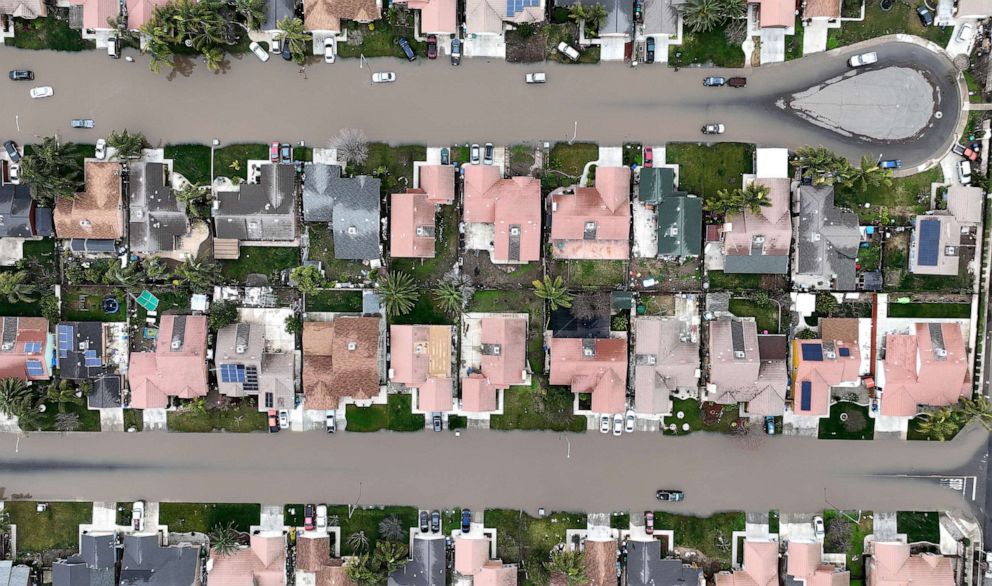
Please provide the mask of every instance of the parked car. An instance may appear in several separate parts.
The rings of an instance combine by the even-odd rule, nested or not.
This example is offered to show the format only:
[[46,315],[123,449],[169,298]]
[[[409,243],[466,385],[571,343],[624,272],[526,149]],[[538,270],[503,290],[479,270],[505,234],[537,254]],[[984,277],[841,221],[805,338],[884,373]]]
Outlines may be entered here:
[[419,528],[421,533],[427,533],[430,529],[429,514],[426,510],[422,510],[419,514]]
[[655,59],[655,41],[654,37],[649,36],[646,41],[646,63],[650,64],[654,63]]
[[316,527],[318,531],[326,531],[327,527],[328,520],[327,511],[327,506],[324,504],[318,504],[316,507]]
[[728,79],[727,85],[734,88],[742,88],[746,86],[747,82],[746,77],[736,76]]
[[628,410],[625,415],[625,419],[624,432],[631,433],[635,431],[636,419],[635,414],[633,410]]
[[436,412],[432,414],[432,427],[434,432],[441,432],[443,429],[443,422],[441,413]]
[[416,60],[416,55],[411,46],[408,40],[404,37],[400,37],[398,40],[398,43],[408,61],[412,61]]
[[432,34],[427,36],[427,55],[429,60],[433,60],[437,58],[438,54],[438,43],[436,35]]
[[331,64],[335,63],[336,58],[335,53],[335,41],[333,37],[327,37],[324,42],[324,60],[326,64]]
[[288,410],[282,409],[278,411],[279,420],[279,424],[281,429],[286,429],[290,427],[289,419],[288,414]]
[[327,410],[325,414],[325,428],[327,433],[332,433],[332,434],[336,432],[336,414],[335,410]]
[[290,47],[290,42],[283,41],[280,53],[281,57],[286,61],[292,61],[292,53]]
[[292,151],[292,146],[288,143],[283,143],[280,145],[279,158],[279,162],[285,164],[292,163],[293,158]]
[[643,0],[635,0],[634,5],[634,10],[635,22],[639,23],[643,22],[643,18],[644,4]]
[[624,418],[623,415],[618,413],[613,416],[613,430],[612,428],[613,435],[618,437],[622,434]]
[[934,22],[933,14],[931,12],[926,6],[920,6],[916,8],[916,12],[923,27],[927,27],[932,26]]
[[648,535],[652,535],[654,530],[654,515],[652,511],[646,511],[644,515],[645,521],[645,531]]
[[261,46],[259,43],[253,41],[249,45],[250,50],[259,60],[263,62],[267,62],[270,56]]
[[962,184],[966,185],[970,184],[971,180],[971,165],[969,160],[963,160],[958,162],[957,170],[959,179]]
[[279,163],[279,158],[280,144],[277,140],[270,143],[270,148],[269,155],[271,163]]
[[546,82],[546,72],[534,72],[525,74],[525,82],[528,84],[542,84]]
[[450,57],[451,65],[456,66],[460,65],[462,43],[459,38],[454,38],[451,42],[451,48]]
[[814,517],[812,523],[814,531],[814,534],[817,540],[822,540],[825,534],[825,530],[824,519],[818,515]]
[[31,89],[30,94],[31,98],[36,99],[50,97],[54,94],[52,86],[40,86]]
[[433,510],[431,513],[431,533],[440,533],[441,516],[439,510]]
[[277,433],[280,429],[278,421],[278,417],[277,413],[275,409],[269,409],[267,413],[268,419],[269,433]]
[[16,163],[20,162],[21,158],[21,154],[18,150],[17,145],[14,141],[10,140],[6,140],[3,144],[5,151],[9,158],[11,162]]
[[877,53],[873,52],[864,53],[852,56],[848,61],[848,65],[855,68],[876,63],[878,60]]
[[78,129],[90,129],[94,128],[95,123],[93,119],[72,119],[70,124],[71,128]]
[[139,499],[132,504],[132,527],[134,531],[139,532],[144,531],[145,507],[145,503]]
[[472,518],[471,509],[463,509],[461,515],[461,533],[469,533],[471,529]]
[[977,161],[979,156],[977,152],[966,146],[961,144],[955,144],[952,148],[952,152],[972,161]]
[[600,418],[600,429],[601,433],[609,433],[611,426],[611,419],[609,415],[602,415]]
[[282,51],[282,38],[273,38],[270,44],[270,49],[272,53],[276,54],[280,54]]
[[971,41],[974,29],[974,26],[970,23],[966,22],[960,26],[958,33],[956,37],[959,42],[964,43],[968,43]]
[[486,165],[493,165],[494,161],[494,145],[491,143],[486,143],[484,148],[483,163]]
[[11,70],[9,73],[9,79],[15,81],[34,80],[34,76],[33,71],[29,70]]
[[701,130],[702,134],[723,134],[725,131],[725,126],[721,123],[711,123],[703,126]]
[[890,160],[881,160],[879,163],[879,167],[885,169],[897,169],[901,168],[902,164],[901,160],[895,159]]
[[470,151],[470,162],[473,164],[480,164],[480,154],[481,152],[479,144],[472,144]]
[[97,140],[95,147],[95,157],[100,160],[103,160],[106,156],[106,148],[107,144],[105,139],[102,138]]
[[579,52],[574,48],[567,44],[566,42],[562,41],[556,47],[559,52],[566,56],[573,61],[579,61],[580,56]]
[[659,500],[671,502],[679,502],[684,500],[684,493],[680,490],[675,490],[664,489],[656,491],[656,498]]
[[11,164],[8,169],[8,182],[12,184],[16,185],[20,183],[19,176],[19,164]]
[[315,527],[314,521],[315,511],[315,506],[312,504],[306,504],[304,512],[304,529],[307,531],[312,531]]
[[775,433],[776,425],[774,416],[766,416],[765,421],[766,431],[768,435],[774,435]]
[[441,148],[440,153],[441,165],[450,165],[450,149],[446,148]]
[[703,83],[704,87],[723,87],[726,83],[726,78],[718,76],[712,76],[704,78]]
[[118,38],[114,37],[109,37],[107,43],[107,53],[111,58],[118,59],[120,58],[120,42]]
[[650,169],[653,165],[653,148],[649,146],[645,146],[643,150],[643,166]]
[[375,72],[372,76],[372,83],[387,83],[396,81],[396,76],[395,72]]

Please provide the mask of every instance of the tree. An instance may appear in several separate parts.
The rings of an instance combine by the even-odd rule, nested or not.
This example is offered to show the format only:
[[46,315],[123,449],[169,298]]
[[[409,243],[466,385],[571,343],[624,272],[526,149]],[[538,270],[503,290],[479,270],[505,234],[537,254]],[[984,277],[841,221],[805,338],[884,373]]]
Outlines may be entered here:
[[878,187],[888,187],[892,185],[891,173],[891,169],[884,169],[879,166],[878,162],[868,155],[864,155],[862,159],[859,167],[851,167],[851,171],[850,176],[846,178],[846,185],[856,188],[861,192],[866,192],[869,188]]
[[847,159],[837,155],[823,146],[803,146],[796,151],[796,163],[800,168],[802,177],[810,179],[814,185],[847,184],[853,172],[853,168]]
[[213,197],[209,189],[199,185],[191,183],[186,183],[183,187],[175,192],[176,199],[184,205],[188,214],[194,217],[201,218],[209,217],[210,213],[208,207],[212,201]]
[[229,521],[226,525],[217,523],[209,535],[209,541],[212,551],[217,555],[221,557],[228,557],[237,551],[239,547],[238,534],[233,521]]
[[152,256],[143,260],[140,267],[143,272],[145,281],[168,281],[171,277],[171,268],[157,256]]
[[347,543],[354,552],[364,552],[368,550],[369,544],[369,539],[363,530],[352,533],[348,538]]
[[234,5],[235,12],[242,17],[244,23],[237,23],[248,31],[258,30],[266,17],[267,4],[265,0],[235,0]]
[[746,16],[747,8],[746,2],[743,0],[719,0],[719,10],[724,20],[738,19],[742,19]]
[[215,332],[229,325],[236,323],[239,318],[237,306],[233,303],[225,301],[221,301],[213,304],[210,308],[208,318],[208,326],[211,331]]
[[568,308],[572,306],[573,297],[564,283],[561,276],[557,276],[552,280],[550,276],[545,275],[543,281],[535,280],[532,283],[537,297],[546,300],[549,304],[551,310],[555,310],[560,307]]
[[116,150],[116,158],[121,159],[129,160],[139,158],[147,143],[146,139],[142,133],[131,133],[126,129],[111,132],[107,140],[108,145]]
[[798,331],[795,337],[798,339],[817,339],[819,335],[813,329],[805,328]]
[[53,380],[46,386],[45,401],[49,403],[55,403],[60,414],[66,412],[66,406],[71,404],[78,405],[82,405],[84,401],[81,396],[76,396],[82,394],[72,385],[71,381],[64,379]]
[[33,285],[27,283],[29,276],[27,272],[23,271],[18,271],[14,272],[6,272],[0,273],[0,296],[4,297],[10,304],[21,303],[29,303],[35,301],[35,295],[37,288]]
[[216,262],[203,258],[197,258],[187,257],[183,263],[176,268],[175,275],[177,280],[176,285],[184,285],[195,293],[204,293],[210,290],[214,285],[222,280],[221,268]]
[[132,263],[123,268],[117,263],[108,266],[107,270],[102,279],[105,284],[123,286],[126,288],[132,288],[141,283],[144,279],[140,266],[136,263]]
[[23,380],[17,378],[9,377],[0,380],[0,413],[8,417],[13,417],[18,415],[18,410],[23,406],[22,401],[32,399],[32,394],[29,388]]
[[599,2],[591,6],[587,6],[579,2],[577,2],[569,7],[569,18],[578,23],[584,23],[586,30],[591,32],[598,30],[602,22],[607,17],[607,9]]
[[839,303],[832,293],[820,293],[816,295],[815,312],[822,316],[830,316],[838,309]]
[[30,186],[32,196],[40,205],[51,206],[59,199],[71,199],[75,197],[77,185],[82,173],[81,161],[72,154],[73,143],[60,143],[56,137],[44,137],[40,145],[34,145],[31,151],[23,157],[20,163],[20,180]]
[[956,434],[960,427],[955,415],[954,411],[947,407],[942,407],[934,411],[920,415],[922,419],[917,426],[918,431],[937,441],[944,441],[951,438]]
[[295,335],[301,333],[303,328],[303,319],[298,315],[293,315],[287,316],[284,326],[287,333]]
[[290,280],[300,292],[306,295],[312,295],[318,292],[324,286],[325,282],[324,278],[320,271],[316,266],[310,265],[295,267],[290,274]]
[[383,582],[382,577],[373,565],[372,558],[366,553],[354,556],[346,562],[344,569],[348,578],[358,586],[377,586]]
[[342,129],[336,137],[330,141],[330,146],[337,150],[337,159],[344,164],[348,164],[361,165],[365,163],[368,157],[368,141],[367,137],[363,131],[359,129]]
[[372,558],[377,560],[387,576],[404,566],[407,562],[407,546],[401,542],[379,541],[376,545],[375,552]]
[[703,207],[706,212],[714,214],[723,217],[736,212],[741,209],[739,198],[739,190],[734,190],[720,189],[716,193],[704,197]]
[[682,6],[683,25],[694,33],[704,33],[713,29],[722,23],[724,19],[721,10],[721,0],[687,0]]
[[742,189],[738,190],[738,197],[741,210],[756,214],[760,212],[762,207],[767,207],[772,204],[769,198],[770,188],[766,185],[762,184],[752,180]]
[[439,308],[446,313],[453,316],[459,315],[464,307],[466,297],[464,287],[463,281],[453,278],[448,278],[440,281],[435,289],[433,293]]
[[288,16],[277,22],[277,28],[280,30],[283,43],[288,43],[289,49],[292,57],[292,61],[300,65],[305,64],[307,55],[307,48],[312,40],[312,36],[306,29],[303,22],[300,18],[293,18]]
[[589,320],[609,316],[611,308],[610,297],[608,293],[590,293],[576,296],[572,302],[571,313],[577,318],[585,320]]
[[569,18],[573,21],[577,23],[585,21],[587,17],[587,10],[585,5],[581,2],[576,2],[568,8]]
[[544,567],[552,576],[557,575],[563,576],[569,586],[577,586],[587,584],[589,580],[585,572],[584,553],[578,550],[573,550],[565,549],[560,551],[554,551],[551,555],[549,561],[544,563]]
[[79,415],[76,413],[58,413],[55,417],[55,429],[60,432],[73,432],[78,430],[81,424]]
[[[377,586],[388,582],[388,576],[402,567],[407,563],[408,548],[402,543],[387,541],[379,541],[376,545],[375,551],[370,555],[366,553],[362,553],[351,558],[345,567],[345,571],[349,578],[359,586]],[[364,532],[352,534],[352,537],[361,534],[364,538]]]
[[966,398],[962,399],[960,404],[959,409],[967,419],[969,421],[977,418],[983,427],[987,430],[992,431],[992,401],[983,395],[979,395],[974,399]]
[[381,520],[378,525],[380,536],[384,539],[392,541],[402,541],[406,536],[406,530],[399,518],[394,515],[388,515]]
[[411,276],[407,273],[394,271],[387,274],[380,283],[378,289],[387,317],[394,317],[407,314],[412,310],[418,297],[418,289]]

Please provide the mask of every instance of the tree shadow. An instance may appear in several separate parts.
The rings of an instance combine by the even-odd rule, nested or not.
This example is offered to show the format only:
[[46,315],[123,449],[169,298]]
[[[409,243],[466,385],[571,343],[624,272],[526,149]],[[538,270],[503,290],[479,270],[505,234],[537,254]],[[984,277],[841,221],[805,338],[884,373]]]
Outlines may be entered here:
[[195,67],[195,60],[188,56],[177,56],[173,56],[173,66],[167,78],[170,81],[174,80],[178,74],[184,77],[189,77],[192,73]]

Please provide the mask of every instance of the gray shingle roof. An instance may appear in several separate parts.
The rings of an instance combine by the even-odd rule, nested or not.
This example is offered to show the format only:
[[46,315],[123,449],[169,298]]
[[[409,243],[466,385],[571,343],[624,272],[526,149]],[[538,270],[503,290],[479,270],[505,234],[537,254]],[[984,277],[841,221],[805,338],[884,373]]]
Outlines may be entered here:
[[114,586],[116,565],[115,535],[111,533],[92,534],[88,533],[81,536],[81,553],[53,563],[53,586]]
[[33,201],[30,194],[30,186],[23,184],[16,185],[10,184],[0,185],[0,237],[28,237],[34,235],[31,219],[31,213]]
[[644,34],[649,35],[663,34],[675,36],[678,32],[678,17],[679,19],[678,7],[685,3],[685,0],[645,0],[644,7]]
[[331,222],[333,231],[335,257],[339,259],[356,260],[380,259],[379,239],[380,213],[380,193],[381,183],[378,178],[363,176],[348,178],[341,176],[341,166],[311,163],[306,165],[303,198],[303,211],[305,222]]
[[627,541],[628,552],[627,557],[627,585],[632,586],[691,586],[697,584],[703,569],[697,569],[686,566],[678,559],[663,559],[661,555],[661,541],[653,540],[649,542],[633,541]]
[[670,194],[657,206],[658,222],[657,230],[658,236],[658,256],[663,257],[680,257],[699,256],[702,251],[702,199],[682,194]]
[[389,576],[388,582],[389,586],[444,586],[446,582],[446,556],[444,539],[423,539],[416,536],[413,541],[412,560],[400,569]]
[[296,239],[296,211],[297,201],[296,174],[294,166],[289,164],[263,164],[261,170],[259,182],[254,184],[242,183],[238,191],[218,191],[217,196],[217,207],[213,213],[217,237],[247,241],[288,241]]
[[259,29],[264,31],[277,29],[277,23],[285,17],[295,17],[295,12],[296,4],[295,0],[266,0],[266,18]]
[[856,287],[856,274],[855,265],[860,239],[858,216],[852,212],[834,207],[834,192],[832,186],[817,186],[805,185],[800,188],[800,212],[797,248],[799,274],[822,275],[823,280],[828,283],[836,276],[836,290],[853,291]]
[[159,545],[159,535],[125,535],[124,540],[124,553],[121,565],[120,580],[121,586],[143,585],[156,586],[192,586],[196,581],[199,562],[199,547],[163,547]]
[[30,570],[28,566],[21,564],[15,565],[10,561],[0,561],[0,586],[29,586]]
[[129,242],[132,253],[152,253],[162,251],[172,251],[177,248],[178,238],[189,233],[189,221],[185,212],[185,206],[178,201],[171,187],[166,184],[165,177],[168,168],[163,163],[138,163],[131,166],[128,186],[129,196]]
[[758,274],[786,274],[788,271],[788,256],[770,255],[753,254],[749,255],[727,255],[725,259],[725,273],[731,273]]

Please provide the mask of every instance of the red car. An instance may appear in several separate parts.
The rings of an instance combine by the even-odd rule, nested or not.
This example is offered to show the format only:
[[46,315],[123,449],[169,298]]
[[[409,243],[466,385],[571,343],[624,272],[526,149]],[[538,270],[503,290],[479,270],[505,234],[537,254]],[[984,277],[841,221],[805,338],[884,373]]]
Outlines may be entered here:
[[428,59],[432,60],[437,58],[438,52],[437,39],[436,35],[431,34],[427,38],[427,53]]
[[649,168],[653,166],[653,148],[649,146],[643,148],[643,166]]
[[305,507],[305,511],[304,528],[306,531],[310,531],[314,530],[315,526],[314,521],[314,516],[315,508],[313,504],[306,504]]
[[278,420],[278,414],[275,409],[271,409],[267,411],[268,419],[269,433],[275,433],[280,430],[280,426]]
[[650,511],[645,511],[645,533],[652,536],[654,529],[654,514]]
[[277,141],[273,141],[270,145],[270,162],[274,163],[278,163],[280,159],[280,143]]

